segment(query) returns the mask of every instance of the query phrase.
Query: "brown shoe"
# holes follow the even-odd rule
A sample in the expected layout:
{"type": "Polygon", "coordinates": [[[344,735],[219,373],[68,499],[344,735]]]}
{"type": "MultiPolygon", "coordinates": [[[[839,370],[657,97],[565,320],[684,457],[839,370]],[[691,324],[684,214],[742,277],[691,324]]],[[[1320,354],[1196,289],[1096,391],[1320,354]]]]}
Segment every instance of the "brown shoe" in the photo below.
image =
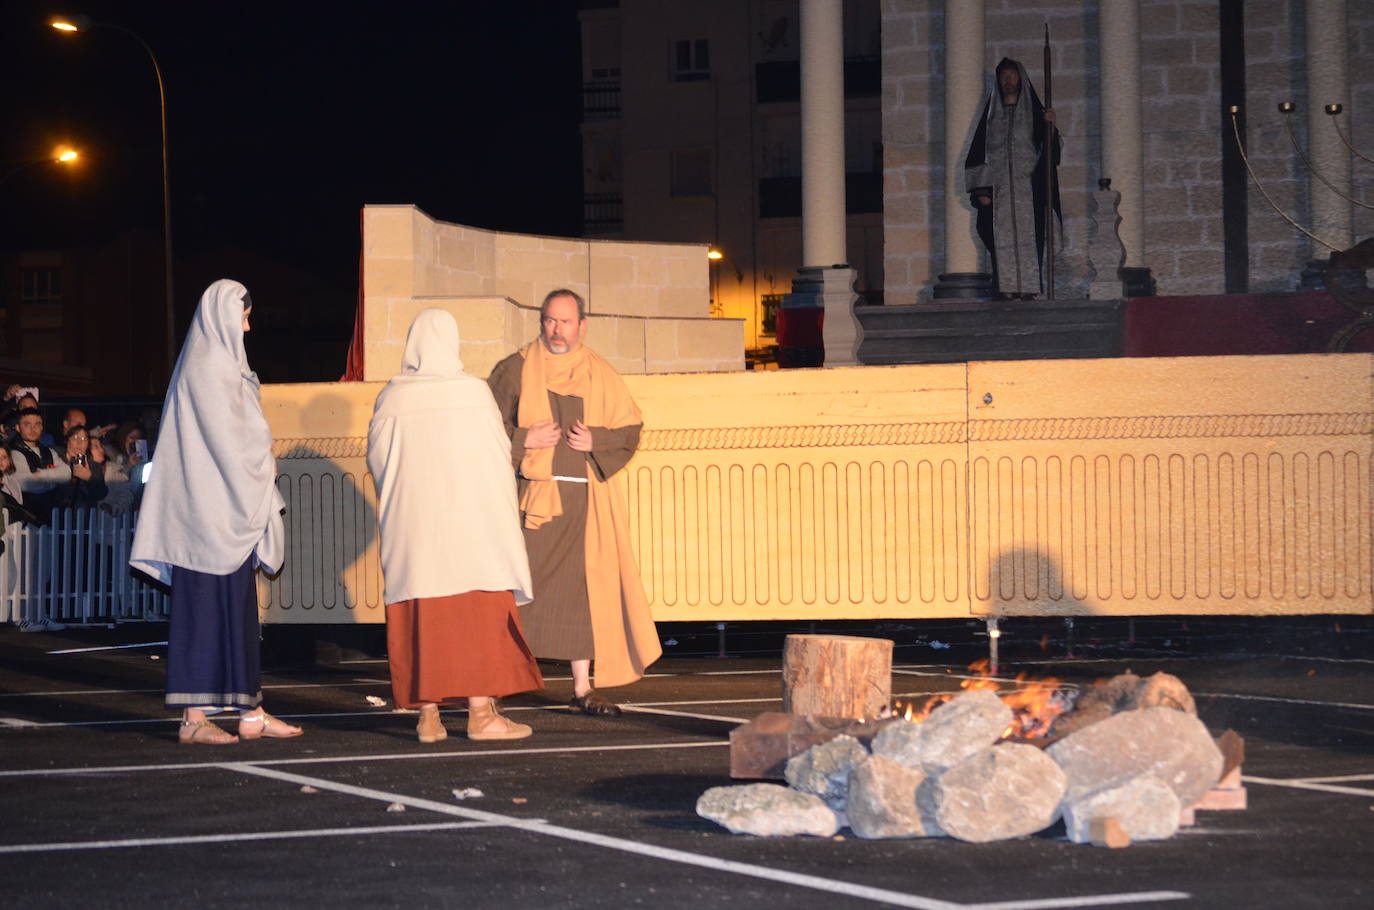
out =
{"type": "Polygon", "coordinates": [[[569,706],[572,711],[599,717],[616,717],[622,715],[622,709],[592,688],[584,696],[574,696],[570,701],[569,706]]]}
{"type": "Polygon", "coordinates": [[[438,707],[435,703],[421,706],[419,718],[416,729],[420,743],[431,744],[447,738],[448,732],[441,721],[438,707]]]}
{"type": "Polygon", "coordinates": [[[498,712],[494,701],[481,708],[469,707],[467,727],[467,737],[472,740],[509,740],[520,739],[530,736],[533,732],[530,726],[514,722],[498,712]]]}

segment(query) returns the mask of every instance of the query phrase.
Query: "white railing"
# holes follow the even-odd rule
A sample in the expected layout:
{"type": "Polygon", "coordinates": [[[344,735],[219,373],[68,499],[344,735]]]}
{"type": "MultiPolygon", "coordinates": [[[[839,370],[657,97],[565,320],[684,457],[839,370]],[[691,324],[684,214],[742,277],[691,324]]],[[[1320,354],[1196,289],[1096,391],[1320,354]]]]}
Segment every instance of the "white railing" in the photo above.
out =
{"type": "Polygon", "coordinates": [[[113,516],[94,509],[54,509],[48,527],[9,526],[4,532],[5,552],[0,555],[0,621],[24,622],[48,618],[68,625],[167,619],[169,594],[134,574],[127,563],[138,513],[113,516]]]}

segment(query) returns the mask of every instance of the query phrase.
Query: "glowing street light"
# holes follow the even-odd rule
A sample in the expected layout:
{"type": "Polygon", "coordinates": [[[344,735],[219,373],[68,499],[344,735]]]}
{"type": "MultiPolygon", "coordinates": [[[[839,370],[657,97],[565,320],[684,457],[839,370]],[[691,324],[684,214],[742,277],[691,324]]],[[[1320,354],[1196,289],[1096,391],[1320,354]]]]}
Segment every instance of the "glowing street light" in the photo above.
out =
{"type": "Polygon", "coordinates": [[[161,138],[166,304],[165,309],[166,331],[166,360],[169,377],[175,361],[175,329],[172,242],[169,175],[169,153],[165,88],[159,64],[153,51],[144,39],[133,31],[123,26],[94,21],[84,14],[55,18],[50,21],[51,28],[68,35],[98,28],[103,28],[121,32],[138,42],[146,52],[153,66],[158,85],[161,117],[161,138]]]}
{"type": "Polygon", "coordinates": [[[69,165],[80,157],[78,152],[72,148],[63,147],[55,150],[51,156],[26,160],[18,163],[0,177],[0,185],[21,171],[33,166],[45,163],[60,163],[69,165]]]}

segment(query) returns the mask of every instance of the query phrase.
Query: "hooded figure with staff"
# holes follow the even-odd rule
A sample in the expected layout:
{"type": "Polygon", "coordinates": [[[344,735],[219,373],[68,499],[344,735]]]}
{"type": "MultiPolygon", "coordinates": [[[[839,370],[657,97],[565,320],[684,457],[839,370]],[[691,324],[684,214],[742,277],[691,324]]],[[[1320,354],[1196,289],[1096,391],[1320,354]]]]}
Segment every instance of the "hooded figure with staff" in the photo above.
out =
{"type": "Polygon", "coordinates": [[[1059,218],[1060,206],[1055,170],[1059,162],[1060,143],[1053,109],[1041,103],[1021,62],[1004,57],[995,68],[995,84],[986,103],[966,159],[966,185],[977,215],[977,230],[991,256],[997,300],[1030,300],[1042,295],[1053,299],[1054,227],[1059,218]]]}

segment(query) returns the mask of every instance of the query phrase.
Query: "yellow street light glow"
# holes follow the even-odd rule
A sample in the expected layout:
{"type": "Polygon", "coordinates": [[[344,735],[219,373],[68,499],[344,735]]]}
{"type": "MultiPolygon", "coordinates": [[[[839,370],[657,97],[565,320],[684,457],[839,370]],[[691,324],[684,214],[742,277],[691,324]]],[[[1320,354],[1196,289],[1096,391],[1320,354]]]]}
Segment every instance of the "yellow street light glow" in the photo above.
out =
{"type": "Polygon", "coordinates": [[[60,31],[71,32],[75,32],[79,31],[78,26],[66,20],[58,19],[50,23],[53,28],[60,31]]]}
{"type": "Polygon", "coordinates": [[[720,251],[716,249],[710,249],[707,254],[707,258],[711,260],[720,260],[724,258],[724,254],[720,251]]]}
{"type": "Polygon", "coordinates": [[[79,153],[76,151],[71,149],[67,149],[57,153],[55,160],[62,162],[70,162],[75,160],[79,157],[79,153]]]}

